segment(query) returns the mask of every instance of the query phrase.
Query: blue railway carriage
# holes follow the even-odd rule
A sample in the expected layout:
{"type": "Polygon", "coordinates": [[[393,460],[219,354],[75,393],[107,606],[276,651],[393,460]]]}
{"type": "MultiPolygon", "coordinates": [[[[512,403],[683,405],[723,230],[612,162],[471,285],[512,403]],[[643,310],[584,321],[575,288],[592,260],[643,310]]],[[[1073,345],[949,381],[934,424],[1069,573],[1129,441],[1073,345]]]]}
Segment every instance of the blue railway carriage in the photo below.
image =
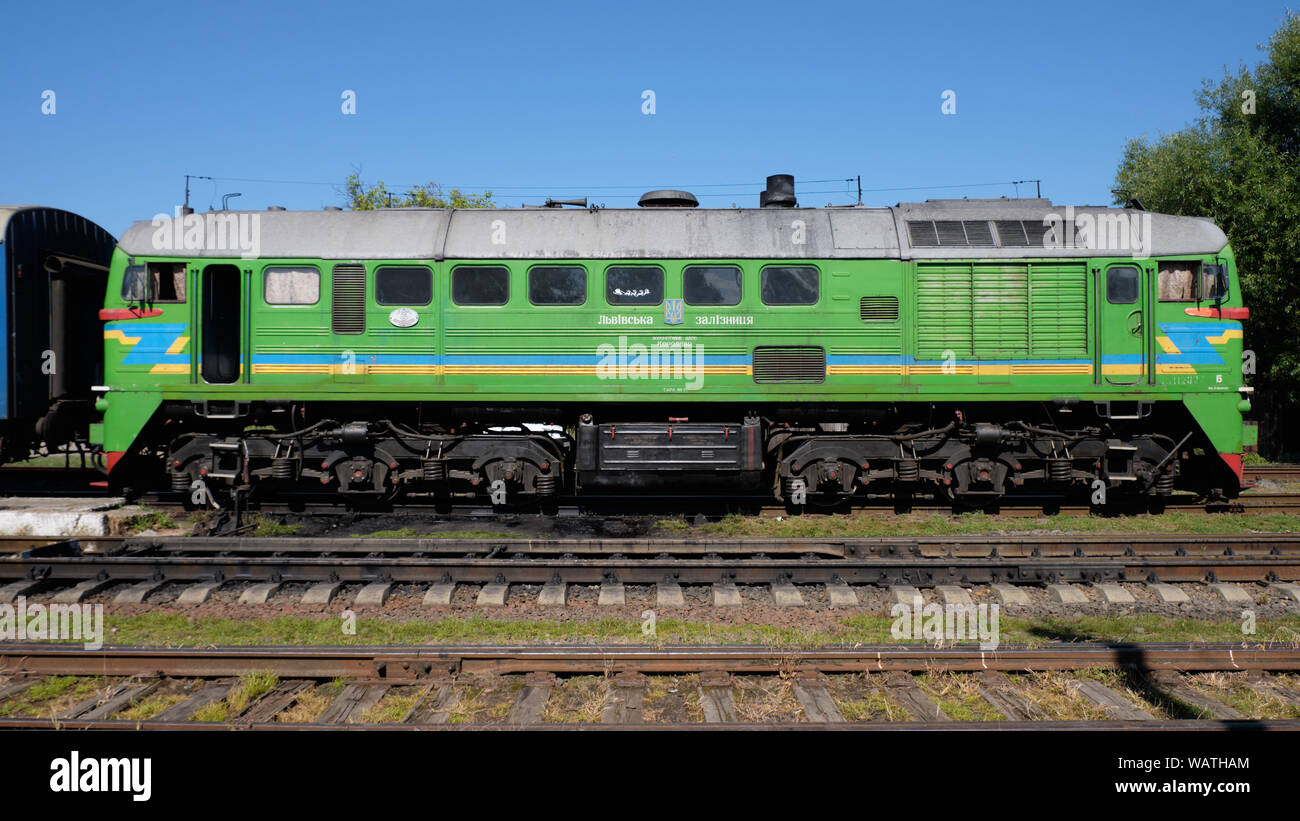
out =
{"type": "Polygon", "coordinates": [[[25,459],[40,442],[51,448],[86,442],[94,412],[92,389],[103,381],[102,330],[98,317],[116,239],[96,223],[76,214],[53,208],[30,206],[0,206],[0,387],[0,463],[25,459]]]}

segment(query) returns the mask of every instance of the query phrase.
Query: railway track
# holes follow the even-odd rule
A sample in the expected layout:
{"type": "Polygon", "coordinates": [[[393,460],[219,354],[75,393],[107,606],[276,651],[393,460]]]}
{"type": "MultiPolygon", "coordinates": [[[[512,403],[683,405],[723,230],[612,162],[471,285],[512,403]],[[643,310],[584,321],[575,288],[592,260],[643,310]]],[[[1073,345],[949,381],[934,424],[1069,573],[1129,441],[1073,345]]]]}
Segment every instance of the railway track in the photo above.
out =
{"type": "Polygon", "coordinates": [[[1255,482],[1264,480],[1279,481],[1300,481],[1300,465],[1292,464],[1275,464],[1273,465],[1249,465],[1244,467],[1244,473],[1246,480],[1255,482]]]}
{"type": "Polygon", "coordinates": [[[200,604],[225,584],[253,585],[243,593],[246,603],[262,603],[286,584],[309,584],[303,602],[327,604],[343,584],[361,584],[370,590],[363,601],[383,602],[394,585],[423,585],[425,605],[449,605],[459,585],[480,585],[480,594],[504,597],[510,585],[541,585],[544,600],[565,602],[569,585],[598,585],[611,603],[622,601],[624,585],[654,585],[664,607],[681,601],[683,585],[712,585],[715,599],[739,596],[737,585],[765,585],[799,599],[798,586],[823,586],[832,602],[856,603],[854,586],[1025,585],[1202,582],[1271,582],[1290,594],[1300,580],[1300,535],[1170,536],[1011,536],[1001,537],[740,539],[580,538],[542,539],[484,538],[155,538],[123,537],[40,541],[24,538],[0,542],[0,603],[38,594],[71,603],[106,591],[122,602],[139,602],[168,584],[185,585],[180,601],[200,604]]]}
{"type": "MultiPolygon", "coordinates": [[[[764,517],[811,516],[848,513],[887,516],[909,513],[951,515],[976,512],[1008,518],[1034,518],[1046,515],[1125,515],[1150,513],[1221,514],[1300,514],[1300,494],[1288,493],[1254,492],[1227,502],[1208,502],[1184,495],[1170,497],[1168,501],[1150,502],[1143,500],[1100,508],[1055,497],[1027,497],[976,508],[931,500],[901,502],[887,497],[854,500],[852,504],[821,507],[810,505],[794,511],[768,497],[562,497],[548,509],[496,507],[473,500],[426,501],[413,497],[390,503],[329,499],[307,494],[295,499],[259,499],[245,506],[244,512],[281,516],[309,516],[349,514],[382,515],[396,512],[489,519],[517,515],[540,515],[566,517],[613,515],[702,515],[708,518],[734,513],[764,517]]],[[[147,507],[177,513],[187,509],[179,493],[147,494],[141,501],[147,507]]]]}
{"type": "Polygon", "coordinates": [[[881,646],[792,649],[768,647],[380,647],[108,648],[89,652],[76,645],[0,643],[0,728],[165,729],[432,729],[453,727],[646,728],[1026,729],[1300,729],[1300,651],[1294,648],[1193,645],[1003,647],[994,652],[972,647],[881,646]],[[1240,697],[1244,689],[1254,694],[1247,707],[1240,697]]]}
{"type": "MultiPolygon", "coordinates": [[[[0,468],[0,493],[12,496],[110,496],[108,489],[91,485],[103,475],[94,468],[13,465],[0,468]]],[[[636,506],[648,512],[681,512],[683,504],[703,510],[726,509],[781,516],[788,510],[765,495],[727,497],[693,494],[689,497],[648,495],[635,498],[636,506]]],[[[1131,508],[1192,512],[1239,512],[1264,508],[1279,512],[1300,512],[1300,496],[1282,493],[1254,492],[1226,504],[1207,504],[1188,495],[1176,495],[1152,507],[1144,503],[1131,508]]],[[[1027,496],[978,508],[1007,516],[1032,516],[1047,512],[1085,514],[1094,511],[1088,504],[1056,496],[1027,496]]],[[[866,511],[961,512],[975,509],[922,497],[912,500],[897,500],[887,496],[854,500],[853,509],[866,511]]],[[[256,509],[269,513],[314,512],[338,511],[361,503],[324,499],[318,494],[299,492],[290,501],[280,498],[257,501],[256,509]]],[[[575,515],[626,510],[630,499],[625,495],[580,497],[561,497],[551,510],[556,515],[575,515]]],[[[399,502],[400,509],[423,510],[491,515],[499,510],[469,499],[433,502],[410,497],[399,502]]],[[[1244,468],[1246,482],[1300,480],[1300,465],[1281,464],[1249,466],[1244,468]]],[[[147,504],[168,509],[181,509],[183,495],[161,491],[145,493],[141,500],[147,504]]],[[[822,509],[810,504],[804,512],[815,513],[822,509]]]]}

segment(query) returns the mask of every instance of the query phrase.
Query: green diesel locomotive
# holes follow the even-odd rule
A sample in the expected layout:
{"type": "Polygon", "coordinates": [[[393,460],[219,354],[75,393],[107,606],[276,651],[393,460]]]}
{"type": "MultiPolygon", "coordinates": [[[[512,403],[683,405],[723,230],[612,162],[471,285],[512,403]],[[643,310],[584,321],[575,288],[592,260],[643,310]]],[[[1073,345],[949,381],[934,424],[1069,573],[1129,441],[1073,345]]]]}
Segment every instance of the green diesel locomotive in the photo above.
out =
{"type": "Polygon", "coordinates": [[[930,492],[977,504],[1024,492],[1161,497],[1181,488],[1214,498],[1233,497],[1242,487],[1242,414],[1250,408],[1242,377],[1242,320],[1247,317],[1226,235],[1209,220],[1103,207],[1060,208],[1043,199],[934,200],[891,207],[797,208],[791,177],[770,177],[759,208],[701,209],[688,192],[651,191],[637,208],[418,209],[233,212],[163,216],[129,228],[114,254],[103,318],[106,380],[97,403],[105,418],[94,430],[117,486],[220,490],[304,488],[363,497],[478,495],[504,505],[568,494],[769,490],[789,504],[832,502],[865,492],[930,492]]]}

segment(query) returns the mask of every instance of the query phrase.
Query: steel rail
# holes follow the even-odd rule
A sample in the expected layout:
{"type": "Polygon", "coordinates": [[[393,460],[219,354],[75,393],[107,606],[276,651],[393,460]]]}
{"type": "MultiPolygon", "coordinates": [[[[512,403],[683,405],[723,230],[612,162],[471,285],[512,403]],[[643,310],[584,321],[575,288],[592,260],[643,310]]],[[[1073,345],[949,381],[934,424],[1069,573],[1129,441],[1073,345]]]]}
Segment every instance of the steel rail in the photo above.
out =
{"type": "Polygon", "coordinates": [[[1074,644],[1045,647],[1006,645],[987,650],[974,646],[881,645],[798,648],[759,646],[686,646],[660,647],[636,645],[571,646],[237,647],[166,648],[109,646],[92,651],[74,643],[0,643],[0,674],[207,677],[237,676],[257,672],[274,673],[284,678],[332,679],[337,678],[391,682],[412,682],[453,675],[548,673],[568,675],[632,672],[647,674],[684,674],[718,671],[735,674],[814,672],[829,673],[892,672],[1042,672],[1104,667],[1129,670],[1195,672],[1228,671],[1300,672],[1300,647],[1230,644],[1074,644]]]}
{"type": "Polygon", "coordinates": [[[347,539],[253,538],[101,539],[58,541],[19,552],[0,553],[0,580],[57,583],[99,579],[117,582],[160,580],[178,582],[219,581],[454,583],[600,583],[609,579],[631,584],[655,584],[669,579],[686,584],[790,582],[794,583],[919,584],[1008,582],[1022,584],[1117,581],[1300,581],[1300,535],[1139,537],[980,537],[897,539],[553,539],[347,539]]]}
{"type": "MultiPolygon", "coordinates": [[[[367,504],[359,500],[314,498],[301,501],[260,500],[249,505],[247,512],[269,515],[381,515],[401,512],[459,516],[474,519],[492,519],[504,516],[539,515],[566,517],[610,515],[656,515],[741,512],[764,517],[787,516],[792,512],[769,497],[713,497],[690,495],[667,497],[561,497],[546,514],[534,508],[496,508],[481,502],[434,503],[410,499],[388,504],[367,504]]],[[[902,503],[889,499],[854,500],[850,505],[828,508],[806,505],[797,515],[810,517],[847,513],[887,516],[903,514],[958,515],[968,513],[981,513],[1009,518],[1034,518],[1049,515],[1085,516],[1102,513],[1136,514],[1185,513],[1189,514],[1300,513],[1300,494],[1254,492],[1227,502],[1196,502],[1189,496],[1172,497],[1169,501],[1102,508],[1060,500],[1006,499],[980,507],[948,503],[902,503]]],[[[179,511],[185,505],[168,493],[147,497],[146,504],[157,509],[179,511]]]]}

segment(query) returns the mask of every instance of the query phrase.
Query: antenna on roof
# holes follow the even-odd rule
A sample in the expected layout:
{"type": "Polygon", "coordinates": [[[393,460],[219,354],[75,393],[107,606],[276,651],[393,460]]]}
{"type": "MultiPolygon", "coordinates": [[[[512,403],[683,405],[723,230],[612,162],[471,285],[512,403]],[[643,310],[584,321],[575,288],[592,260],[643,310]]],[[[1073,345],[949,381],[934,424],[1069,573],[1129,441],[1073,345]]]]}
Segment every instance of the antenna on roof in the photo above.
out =
{"type": "Polygon", "coordinates": [[[1118,188],[1112,189],[1111,193],[1123,200],[1123,207],[1143,211],[1147,210],[1140,200],[1127,189],[1118,188]]]}
{"type": "Polygon", "coordinates": [[[1013,185],[1017,186],[1016,193],[1017,197],[1019,197],[1018,190],[1018,184],[1026,184],[1029,182],[1034,182],[1036,187],[1036,198],[1041,198],[1041,180],[1035,179],[1031,180],[1028,179],[1024,180],[1011,181],[1013,185]]]}
{"type": "Polygon", "coordinates": [[[182,216],[186,216],[193,213],[193,209],[189,206],[190,188],[190,179],[201,179],[212,180],[213,178],[209,176],[191,175],[186,174],[185,177],[185,192],[184,205],[182,211],[182,216]]]}

